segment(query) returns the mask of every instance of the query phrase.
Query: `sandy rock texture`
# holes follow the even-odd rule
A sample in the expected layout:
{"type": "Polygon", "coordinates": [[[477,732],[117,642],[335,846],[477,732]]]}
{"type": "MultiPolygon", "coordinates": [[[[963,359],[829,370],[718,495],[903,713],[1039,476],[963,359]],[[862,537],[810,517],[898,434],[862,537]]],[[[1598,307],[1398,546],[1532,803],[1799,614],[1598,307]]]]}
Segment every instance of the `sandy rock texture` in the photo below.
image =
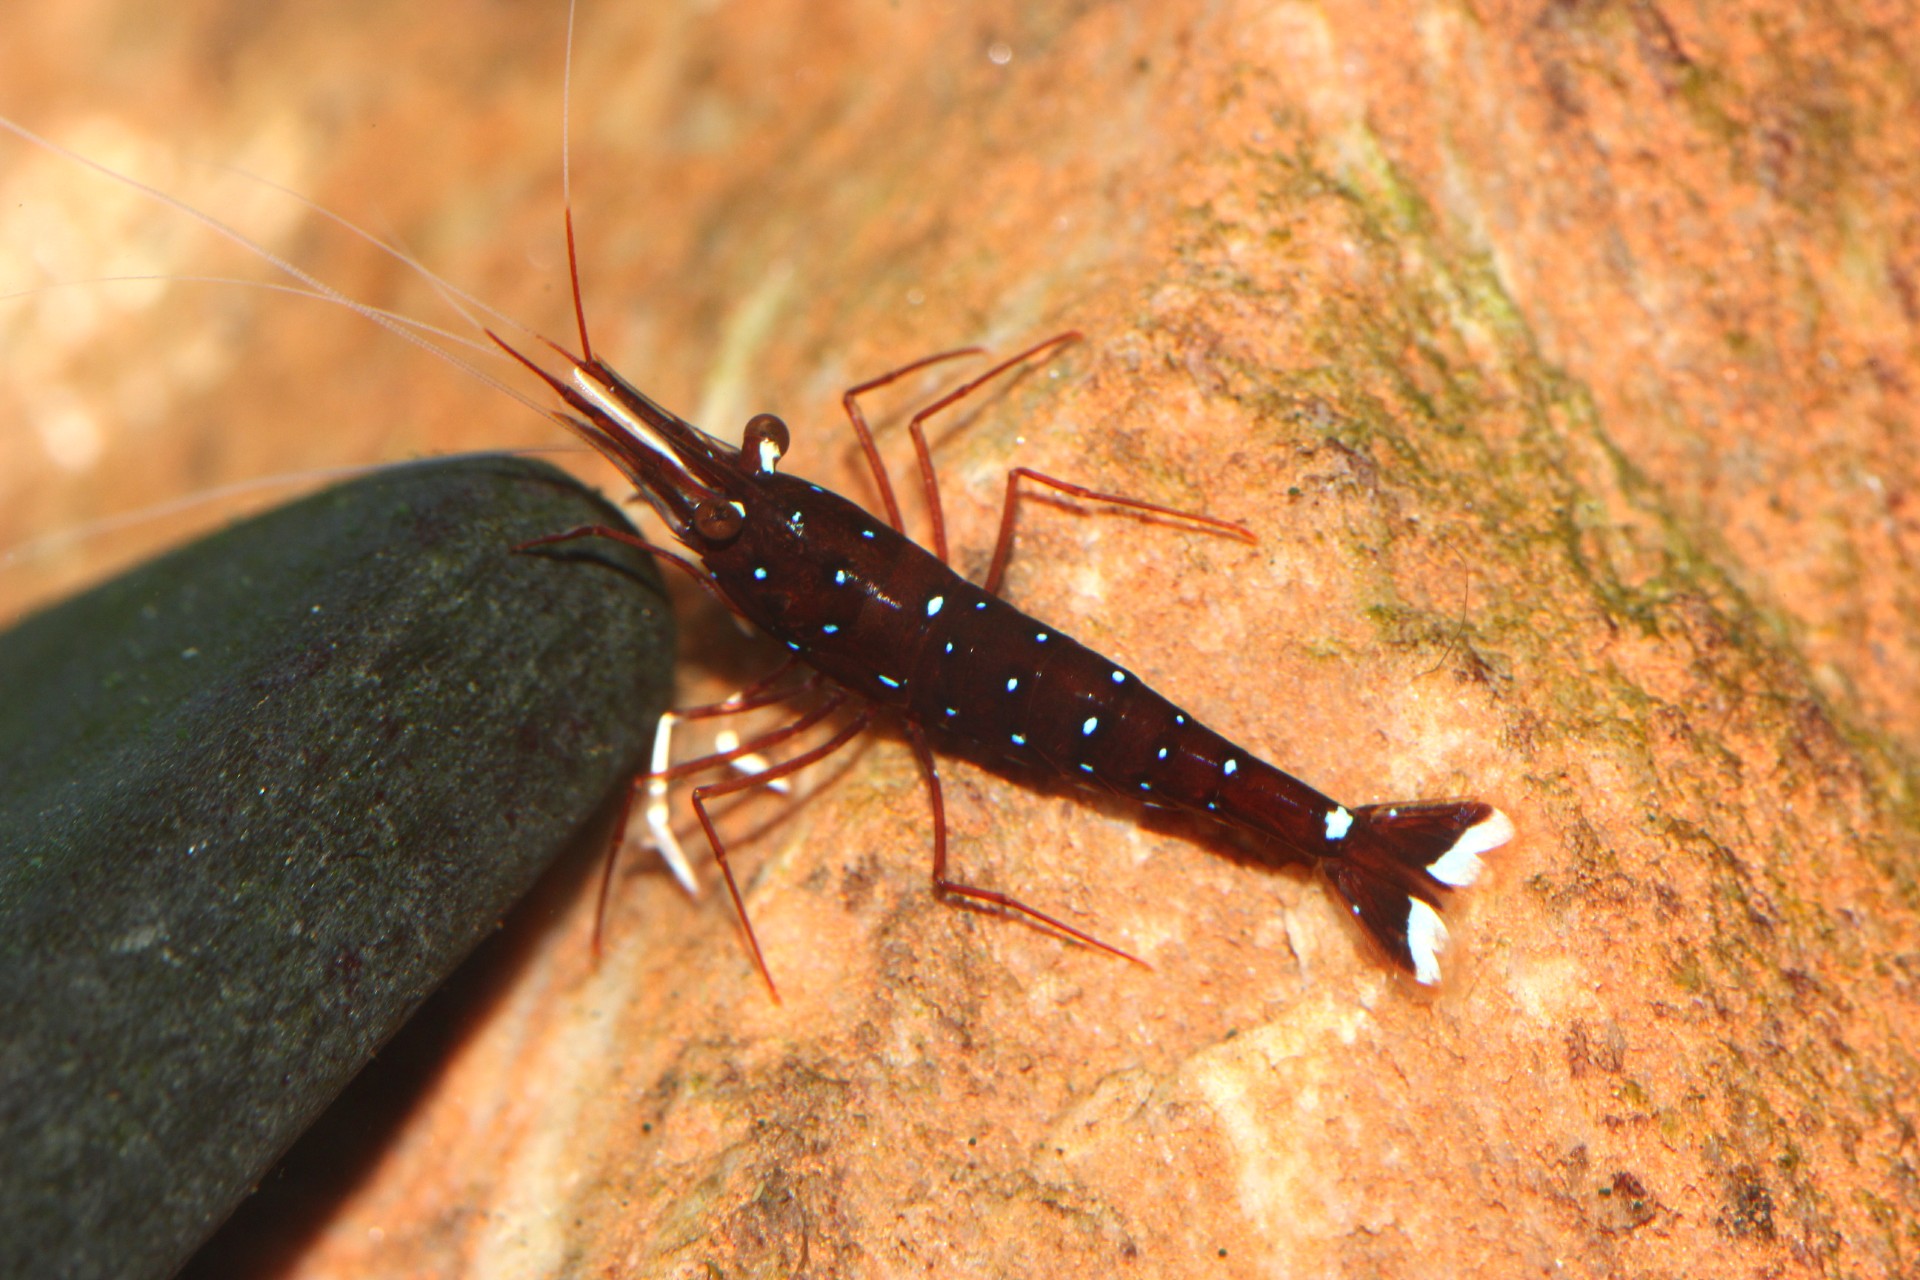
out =
{"type": "MultiPolygon", "coordinates": [[[[1920,19],[1911,3],[1696,5],[1607,0],[1507,4],[931,5],[746,1],[585,7],[573,71],[572,177],[596,345],[653,395],[718,431],[773,408],[797,427],[789,468],[870,500],[836,404],[841,387],[930,351],[1083,329],[1087,342],[953,417],[937,448],[962,567],[983,569],[1009,464],[1249,522],[1257,547],[1038,503],[1025,512],[1010,593],[1275,762],[1350,802],[1476,793],[1512,813],[1520,835],[1456,904],[1449,981],[1430,999],[1382,970],[1317,881],[1222,859],[1200,834],[954,765],[946,772],[957,868],[1141,954],[1150,972],[928,894],[926,801],[904,745],[884,735],[786,803],[752,804],[727,821],[783,1004],[768,1000],[716,895],[690,903],[644,858],[618,879],[605,958],[591,958],[591,875],[566,869],[219,1243],[205,1274],[553,1276],[1884,1276],[1920,1266],[1914,1112],[1920,1003],[1915,762],[1920,746],[1920,359],[1920,19]]],[[[564,339],[571,333],[559,229],[561,13],[508,3],[127,7],[95,0],[9,19],[0,109],[212,211],[361,299],[446,320],[432,289],[325,220],[218,165],[267,176],[404,244],[463,289],[564,339]]],[[[269,274],[192,221],[0,139],[0,290],[119,274],[176,278],[41,288],[0,314],[0,545],[263,474],[554,438],[537,417],[354,316],[265,291],[177,278],[269,274]]],[[[156,536],[147,524],[38,552],[0,577],[9,607],[65,590],[156,536]]],[[[689,700],[748,681],[767,659],[688,592],[689,700]]],[[[898,418],[934,381],[876,400],[889,459],[910,466],[898,418]]]]}

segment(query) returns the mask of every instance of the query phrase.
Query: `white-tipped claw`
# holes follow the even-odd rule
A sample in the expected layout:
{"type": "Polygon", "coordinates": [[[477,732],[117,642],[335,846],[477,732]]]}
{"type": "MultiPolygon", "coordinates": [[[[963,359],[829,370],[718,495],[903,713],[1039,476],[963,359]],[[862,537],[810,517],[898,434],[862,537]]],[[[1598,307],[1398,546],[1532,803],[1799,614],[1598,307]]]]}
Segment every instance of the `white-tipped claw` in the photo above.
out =
{"type": "Polygon", "coordinates": [[[668,783],[664,775],[670,766],[673,725],[679,720],[671,711],[662,714],[657,725],[646,788],[644,815],[647,831],[646,843],[656,851],[689,895],[696,898],[700,895],[700,888],[692,868],[671,827],[668,800],[668,783]]]}
{"type": "Polygon", "coordinates": [[[1439,957],[1448,944],[1448,931],[1439,914],[1425,901],[1416,898],[1411,900],[1407,923],[1407,943],[1414,966],[1414,979],[1424,985],[1436,985],[1440,979],[1439,957]]]}
{"type": "MultiPolygon", "coordinates": [[[[771,762],[759,753],[748,752],[734,759],[731,764],[736,771],[744,775],[753,775],[765,772],[771,767],[771,762]]],[[[715,745],[719,753],[728,753],[737,748],[740,740],[738,734],[730,730],[722,730],[715,735],[715,745]]],[[[782,794],[788,794],[790,790],[788,779],[781,777],[766,783],[766,789],[782,794]]]]}
{"type": "Polygon", "coordinates": [[[1488,817],[1461,833],[1451,848],[1427,868],[1429,874],[1442,883],[1454,887],[1466,887],[1477,879],[1482,869],[1481,855],[1506,843],[1514,834],[1513,823],[1504,813],[1495,810],[1488,817]]]}
{"type": "MultiPolygon", "coordinates": [[[[644,843],[657,852],[678,881],[692,897],[699,897],[701,890],[691,865],[672,828],[669,804],[669,783],[665,775],[672,765],[672,733],[680,718],[671,712],[661,714],[656,731],[645,790],[646,799],[643,812],[646,829],[644,843]]],[[[730,765],[741,774],[750,776],[765,772],[772,764],[765,756],[749,752],[734,759],[730,765]]],[[[724,730],[715,735],[716,750],[722,754],[736,750],[740,741],[736,732],[724,730]]],[[[777,778],[765,784],[768,789],[784,794],[791,790],[787,778],[777,778]]]]}

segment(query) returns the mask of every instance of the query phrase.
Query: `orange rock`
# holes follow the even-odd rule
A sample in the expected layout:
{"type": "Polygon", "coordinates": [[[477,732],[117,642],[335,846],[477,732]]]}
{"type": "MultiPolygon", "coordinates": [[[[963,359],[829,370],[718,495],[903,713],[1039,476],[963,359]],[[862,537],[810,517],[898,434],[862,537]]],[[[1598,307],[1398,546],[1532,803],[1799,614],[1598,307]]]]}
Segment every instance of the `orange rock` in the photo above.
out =
{"type": "MultiPolygon", "coordinates": [[[[1077,326],[1087,346],[987,404],[939,447],[955,541],[984,566],[1003,469],[1013,461],[1254,524],[1256,550],[1037,505],[1024,517],[1012,595],[1342,799],[1469,791],[1503,804],[1521,831],[1455,913],[1462,966],[1435,1001],[1417,1000],[1363,951],[1319,885],[1235,866],[1180,832],[952,770],[957,866],[1147,956],[1149,974],[927,895],[925,806],[905,748],[884,740],[743,852],[755,919],[787,1003],[768,1003],[717,900],[689,904],[647,868],[620,878],[606,963],[588,961],[589,896],[552,890],[402,1061],[375,1142],[353,1116],[313,1142],[300,1210],[259,1213],[222,1257],[279,1256],[284,1274],[1158,1275],[1881,1272],[1902,1259],[1916,966],[1912,753],[1920,742],[1915,493],[1916,133],[1913,32],[1872,6],[1835,17],[1778,4],[1703,15],[1640,4],[1427,9],[1236,5],[1055,10],[787,5],[593,7],[581,17],[572,168],[596,343],[657,398],[718,430],[775,409],[797,428],[789,469],[864,494],[834,398],[859,377],[960,342],[1010,343],[1077,326]]],[[[513,9],[279,12],[237,29],[216,5],[146,16],[139,46],[107,4],[10,26],[6,108],[57,134],[96,122],[118,164],[152,153],[166,185],[223,213],[252,197],[178,163],[198,156],[268,172],[404,242],[439,271],[561,338],[569,333],[557,218],[559,21],[513,9]]],[[[42,314],[0,386],[0,541],[269,470],[548,438],[540,422],[352,317],[261,294],[182,284],[74,340],[42,314]],[[71,472],[49,458],[75,397],[95,426],[94,462],[71,472]]],[[[146,245],[148,272],[248,271],[177,217],[142,210],[75,224],[59,277],[115,273],[119,245],[146,245]]],[[[276,246],[377,304],[429,311],[432,292],[317,221],[251,210],[276,246]]],[[[686,596],[699,697],[752,678],[724,620],[686,596]]],[[[18,174],[0,176],[0,239],[17,255],[18,174]]],[[[68,173],[79,209],[122,200],[68,173]]],[[[784,814],[769,803],[737,815],[743,833],[784,814]]]]}

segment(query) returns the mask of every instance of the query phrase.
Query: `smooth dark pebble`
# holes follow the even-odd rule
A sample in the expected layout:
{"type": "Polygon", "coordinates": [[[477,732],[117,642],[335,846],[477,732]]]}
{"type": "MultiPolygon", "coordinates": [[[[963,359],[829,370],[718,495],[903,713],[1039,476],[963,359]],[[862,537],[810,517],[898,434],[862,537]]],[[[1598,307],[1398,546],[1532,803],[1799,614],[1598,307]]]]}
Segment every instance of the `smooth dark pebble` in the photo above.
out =
{"type": "Polygon", "coordinates": [[[602,539],[519,553],[517,543],[585,524],[626,525],[616,509],[544,463],[487,457],[401,467],[322,493],[215,535],[0,634],[0,1275],[82,1277],[170,1276],[327,1103],[639,767],[670,686],[674,628],[650,558],[602,539]]]}

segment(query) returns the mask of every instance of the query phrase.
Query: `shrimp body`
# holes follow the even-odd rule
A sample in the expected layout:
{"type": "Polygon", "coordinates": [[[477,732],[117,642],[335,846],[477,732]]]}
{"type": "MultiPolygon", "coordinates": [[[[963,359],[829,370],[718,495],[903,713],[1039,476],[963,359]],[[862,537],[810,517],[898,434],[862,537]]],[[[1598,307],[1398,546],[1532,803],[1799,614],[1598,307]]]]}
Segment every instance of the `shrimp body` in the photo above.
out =
{"type": "MultiPolygon", "coordinates": [[[[738,450],[666,411],[590,356],[573,360],[571,381],[539,371],[572,410],[555,415],[629,475],[697,563],[699,574],[730,607],[844,692],[903,719],[924,749],[924,730],[974,744],[991,754],[1152,805],[1182,809],[1251,835],[1276,861],[1318,861],[1362,927],[1393,963],[1423,983],[1436,983],[1447,932],[1438,911],[1448,891],[1473,882],[1482,854],[1511,838],[1511,821],[1483,801],[1441,800],[1348,808],[1210,729],[1120,665],[955,573],[942,559],[848,499],[776,469],[788,439],[785,425],[768,414],[750,420],[738,450]]],[[[997,895],[942,880],[944,826],[936,779],[936,886],[1009,905],[1058,926],[1058,922],[997,895]]]]}

